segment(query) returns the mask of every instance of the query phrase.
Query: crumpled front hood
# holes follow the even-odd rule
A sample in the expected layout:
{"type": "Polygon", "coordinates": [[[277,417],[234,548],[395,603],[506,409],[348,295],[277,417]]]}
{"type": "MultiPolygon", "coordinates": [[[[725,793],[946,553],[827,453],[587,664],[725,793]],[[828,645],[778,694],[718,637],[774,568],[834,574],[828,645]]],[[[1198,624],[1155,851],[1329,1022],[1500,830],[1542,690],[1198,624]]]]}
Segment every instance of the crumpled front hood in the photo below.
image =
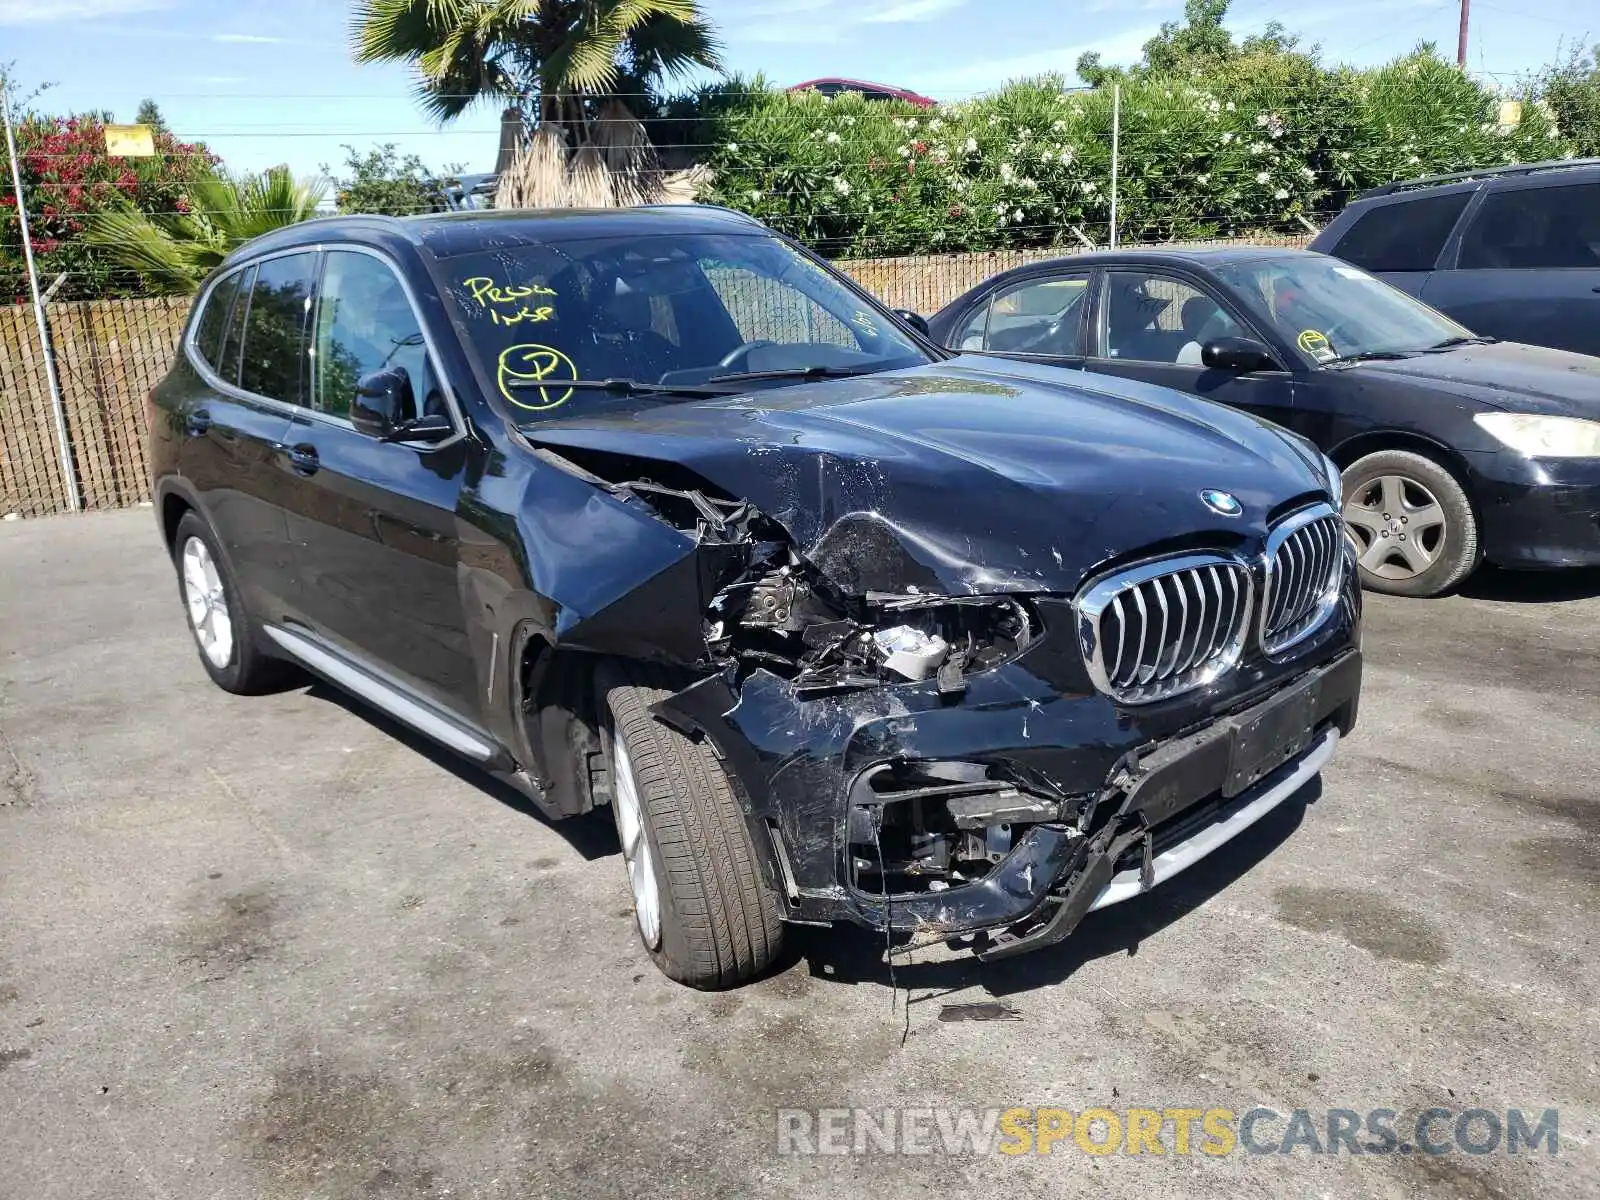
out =
{"type": "Polygon", "coordinates": [[[1600,359],[1567,351],[1510,342],[1463,346],[1446,352],[1421,354],[1405,359],[1368,361],[1345,369],[1433,386],[1490,408],[1600,420],[1600,359]]]}
{"type": "Polygon", "coordinates": [[[929,589],[947,592],[1072,591],[1098,565],[1148,547],[1245,544],[1264,536],[1269,512],[1325,487],[1317,464],[1273,427],[1248,416],[1167,389],[1036,365],[972,358],[852,379],[782,387],[737,398],[656,406],[625,414],[540,423],[522,430],[533,443],[681,465],[722,491],[750,502],[784,527],[801,553],[845,591],[929,589]],[[1204,489],[1227,490],[1244,506],[1238,517],[1216,515],[1199,498],[1204,489]]]}

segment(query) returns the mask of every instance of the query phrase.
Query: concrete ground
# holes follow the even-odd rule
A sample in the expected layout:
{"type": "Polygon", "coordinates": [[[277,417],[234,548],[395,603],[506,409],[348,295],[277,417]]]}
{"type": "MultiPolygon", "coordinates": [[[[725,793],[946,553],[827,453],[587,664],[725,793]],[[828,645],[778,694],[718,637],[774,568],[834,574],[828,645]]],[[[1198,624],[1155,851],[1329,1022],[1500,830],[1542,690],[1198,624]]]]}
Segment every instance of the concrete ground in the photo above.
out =
{"type": "Polygon", "coordinates": [[[1596,919],[1600,912],[1600,579],[1481,577],[1465,595],[1431,603],[1369,597],[1366,688],[1360,728],[1305,796],[1215,858],[1142,900],[1096,915],[1060,949],[988,968],[940,954],[900,967],[894,994],[867,938],[806,938],[791,969],[729,995],[698,995],[661,978],[638,947],[614,837],[604,821],[550,826],[509,795],[321,685],[245,700],[215,690],[197,663],[149,511],[0,525],[0,1196],[26,1200],[152,1197],[1043,1196],[1581,1196],[1600,1195],[1596,919]],[[893,1105],[1231,1108],[1260,1105],[1277,1110],[1345,1108],[1559,1109],[1559,1155],[1174,1155],[1091,1157],[1066,1142],[1050,1155],[780,1157],[773,1124],[778,1109],[893,1105]]]}

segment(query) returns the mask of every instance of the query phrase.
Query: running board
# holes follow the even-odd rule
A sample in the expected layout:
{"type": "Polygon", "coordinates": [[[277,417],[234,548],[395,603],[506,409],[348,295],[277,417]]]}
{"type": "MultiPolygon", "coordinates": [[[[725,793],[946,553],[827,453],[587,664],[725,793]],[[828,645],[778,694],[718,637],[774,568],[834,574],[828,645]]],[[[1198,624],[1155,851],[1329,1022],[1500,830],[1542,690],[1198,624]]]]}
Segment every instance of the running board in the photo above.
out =
{"type": "Polygon", "coordinates": [[[268,624],[263,631],[282,649],[309,668],[397,720],[465,757],[486,764],[502,756],[500,748],[449,715],[408,695],[397,686],[356,665],[308,636],[286,628],[268,624]]]}

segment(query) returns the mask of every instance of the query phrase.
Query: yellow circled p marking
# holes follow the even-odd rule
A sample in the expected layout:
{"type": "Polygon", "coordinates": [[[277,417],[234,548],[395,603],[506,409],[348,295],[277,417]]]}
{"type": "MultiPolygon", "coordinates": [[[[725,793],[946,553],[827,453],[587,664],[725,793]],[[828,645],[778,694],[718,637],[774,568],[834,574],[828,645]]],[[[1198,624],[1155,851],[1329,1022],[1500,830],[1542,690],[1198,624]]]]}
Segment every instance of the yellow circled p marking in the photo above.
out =
{"type": "Polygon", "coordinates": [[[508,347],[499,357],[497,383],[501,394],[510,404],[529,411],[547,411],[558,407],[572,396],[574,388],[561,389],[560,383],[577,379],[577,370],[572,360],[559,350],[544,344],[520,344],[508,347]],[[554,386],[512,389],[511,383],[543,383],[547,380],[554,386]],[[536,395],[542,399],[544,403],[530,403],[526,398],[536,395]],[[552,393],[561,391],[560,397],[552,398],[552,393]]]}
{"type": "Polygon", "coordinates": [[[1302,350],[1308,354],[1315,356],[1331,350],[1331,345],[1328,338],[1321,331],[1313,329],[1307,329],[1300,332],[1297,339],[1297,343],[1302,350]]]}

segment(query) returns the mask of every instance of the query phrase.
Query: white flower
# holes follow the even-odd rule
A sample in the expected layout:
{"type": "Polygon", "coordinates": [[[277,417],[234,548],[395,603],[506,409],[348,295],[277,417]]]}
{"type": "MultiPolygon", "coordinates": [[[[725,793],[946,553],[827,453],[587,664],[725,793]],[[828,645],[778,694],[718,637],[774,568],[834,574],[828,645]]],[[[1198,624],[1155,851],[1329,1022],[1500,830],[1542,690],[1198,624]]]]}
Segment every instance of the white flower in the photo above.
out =
{"type": "Polygon", "coordinates": [[[748,198],[752,201],[760,201],[764,194],[759,190],[751,190],[748,194],[748,198]]]}
{"type": "Polygon", "coordinates": [[[1256,120],[1258,127],[1266,127],[1268,123],[1268,119],[1267,114],[1263,113],[1257,115],[1256,120]]]}
{"type": "Polygon", "coordinates": [[[1019,224],[1024,220],[1025,215],[1023,210],[1019,208],[1014,211],[1013,218],[1013,222],[1019,224]]]}
{"type": "Polygon", "coordinates": [[[1338,151],[1338,157],[1342,160],[1348,160],[1351,156],[1351,152],[1347,151],[1338,151]]]}
{"type": "Polygon", "coordinates": [[[831,131],[826,134],[825,141],[829,144],[838,144],[842,141],[840,136],[837,132],[831,131]]]}
{"type": "Polygon", "coordinates": [[[1037,190],[1039,186],[1036,180],[1029,178],[1022,178],[1020,181],[1023,187],[1029,190],[1037,190]]]}
{"type": "Polygon", "coordinates": [[[843,123],[848,126],[852,126],[856,123],[857,119],[855,116],[845,116],[843,119],[843,123]]]}
{"type": "Polygon", "coordinates": [[[1231,132],[1223,132],[1221,139],[1222,144],[1226,145],[1232,142],[1234,138],[1234,134],[1231,132]]]}
{"type": "Polygon", "coordinates": [[[1230,112],[1237,110],[1234,102],[1228,101],[1225,105],[1225,109],[1230,112]]]}
{"type": "Polygon", "coordinates": [[[914,130],[918,128],[919,124],[918,120],[915,118],[907,118],[906,128],[909,129],[914,130]]]}
{"type": "Polygon", "coordinates": [[[1091,181],[1085,181],[1082,185],[1082,191],[1086,194],[1091,195],[1097,192],[1097,185],[1091,181]]]}
{"type": "Polygon", "coordinates": [[[978,143],[974,137],[967,137],[965,144],[965,151],[970,154],[978,152],[978,143]]]}
{"type": "Polygon", "coordinates": [[[1069,165],[1075,160],[1075,150],[1072,146],[1061,147],[1059,155],[1060,160],[1063,165],[1069,165]]]}
{"type": "Polygon", "coordinates": [[[1412,164],[1418,163],[1420,160],[1418,156],[1413,154],[1408,157],[1408,162],[1412,164]]]}
{"type": "Polygon", "coordinates": [[[1280,188],[1275,191],[1274,196],[1276,200],[1286,200],[1290,194],[1286,189],[1280,188]]]}
{"type": "Polygon", "coordinates": [[[1207,173],[1202,173],[1196,176],[1197,182],[1204,184],[1209,183],[1210,175],[1207,173]]]}
{"type": "Polygon", "coordinates": [[[1010,162],[1000,164],[1000,174],[1003,182],[1010,183],[1015,182],[1015,170],[1010,162]]]}
{"type": "Polygon", "coordinates": [[[851,191],[851,185],[843,177],[835,176],[832,182],[835,191],[842,196],[848,196],[851,191]]]}
{"type": "Polygon", "coordinates": [[[944,240],[945,235],[942,230],[936,230],[932,235],[932,241],[937,242],[944,240]]]}
{"type": "Polygon", "coordinates": [[[1257,174],[1255,179],[1258,184],[1264,185],[1270,182],[1271,178],[1270,172],[1262,171],[1257,174]]]}
{"type": "Polygon", "coordinates": [[[1303,166],[1299,169],[1301,175],[1308,180],[1314,179],[1315,175],[1314,171],[1308,167],[1303,166]]]}
{"type": "Polygon", "coordinates": [[[1002,217],[1005,215],[1007,210],[1004,204],[995,205],[995,212],[1002,217]]]}
{"type": "Polygon", "coordinates": [[[1270,148],[1269,144],[1258,142],[1253,142],[1249,148],[1250,153],[1255,154],[1260,154],[1268,152],[1270,148]]]}
{"type": "Polygon", "coordinates": [[[727,147],[728,152],[737,152],[739,149],[739,144],[736,142],[730,142],[727,147]]]}
{"type": "Polygon", "coordinates": [[[930,120],[928,127],[929,131],[936,132],[943,128],[943,121],[937,118],[930,120]]]}
{"type": "Polygon", "coordinates": [[[1066,123],[1062,120],[1056,120],[1051,127],[1056,131],[1063,131],[1066,127],[1066,123]]]}

